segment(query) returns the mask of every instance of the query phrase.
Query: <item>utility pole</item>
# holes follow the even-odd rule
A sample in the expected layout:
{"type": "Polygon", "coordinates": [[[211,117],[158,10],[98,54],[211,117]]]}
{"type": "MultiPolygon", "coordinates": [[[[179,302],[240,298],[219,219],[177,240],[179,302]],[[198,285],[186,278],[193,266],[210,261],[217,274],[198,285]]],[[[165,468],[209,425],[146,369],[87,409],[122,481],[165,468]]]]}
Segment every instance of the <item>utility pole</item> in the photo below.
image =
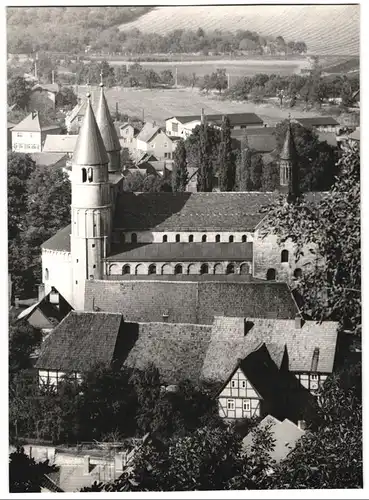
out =
{"type": "Polygon", "coordinates": [[[52,84],[54,84],[55,83],[54,70],[52,70],[52,84]]]}
{"type": "Polygon", "coordinates": [[[227,73],[227,87],[229,90],[230,86],[230,75],[231,74],[227,73]]]}
{"type": "Polygon", "coordinates": [[[176,65],[175,70],[175,87],[179,86],[178,85],[178,69],[176,65]]]}
{"type": "Polygon", "coordinates": [[[142,109],[142,121],[144,124],[145,120],[145,111],[143,107],[142,109]]]}

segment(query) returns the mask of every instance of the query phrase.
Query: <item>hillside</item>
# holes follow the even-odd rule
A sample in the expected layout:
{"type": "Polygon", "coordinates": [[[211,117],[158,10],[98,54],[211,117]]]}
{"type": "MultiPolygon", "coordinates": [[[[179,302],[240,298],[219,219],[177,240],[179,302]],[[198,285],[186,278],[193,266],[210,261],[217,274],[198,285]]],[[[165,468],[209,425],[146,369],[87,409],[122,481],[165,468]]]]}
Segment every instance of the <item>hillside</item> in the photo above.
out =
{"type": "Polygon", "coordinates": [[[206,30],[220,29],[234,32],[241,29],[255,31],[264,35],[276,36],[281,35],[286,39],[299,40],[304,40],[308,47],[310,53],[327,54],[359,55],[360,25],[360,7],[356,5],[289,5],[273,6],[260,5],[256,6],[219,6],[215,7],[205,6],[189,7],[185,6],[173,7],[158,7],[141,16],[134,21],[120,26],[121,31],[136,28],[144,32],[154,32],[158,34],[164,34],[176,29],[196,29],[200,27],[206,30]]]}

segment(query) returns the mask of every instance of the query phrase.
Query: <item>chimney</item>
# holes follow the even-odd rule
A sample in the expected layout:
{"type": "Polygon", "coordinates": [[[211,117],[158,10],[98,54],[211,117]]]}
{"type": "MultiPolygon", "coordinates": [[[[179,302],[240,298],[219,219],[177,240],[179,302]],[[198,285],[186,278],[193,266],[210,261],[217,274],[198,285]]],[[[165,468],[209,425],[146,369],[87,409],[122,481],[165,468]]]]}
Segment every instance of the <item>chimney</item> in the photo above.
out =
{"type": "Polygon", "coordinates": [[[89,455],[85,455],[83,458],[83,474],[85,475],[89,474],[90,470],[90,457],[89,455]]]}
{"type": "Polygon", "coordinates": [[[295,319],[295,329],[301,329],[303,325],[303,318],[300,316],[296,316],[295,319]]]}
{"type": "Polygon", "coordinates": [[[39,284],[38,287],[38,301],[41,301],[45,296],[45,285],[43,284],[39,284]]]}
{"type": "Polygon", "coordinates": [[[299,429],[305,431],[306,429],[306,421],[304,420],[298,420],[298,421],[297,425],[299,429]]]}

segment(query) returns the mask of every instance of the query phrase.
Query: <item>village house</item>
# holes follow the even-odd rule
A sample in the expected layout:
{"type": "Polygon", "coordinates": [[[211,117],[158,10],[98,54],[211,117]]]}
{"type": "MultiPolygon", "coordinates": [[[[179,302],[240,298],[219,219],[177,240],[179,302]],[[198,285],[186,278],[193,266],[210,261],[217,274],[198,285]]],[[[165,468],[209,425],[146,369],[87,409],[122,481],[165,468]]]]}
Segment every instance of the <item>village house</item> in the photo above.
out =
{"type": "Polygon", "coordinates": [[[304,406],[315,397],[316,389],[321,386],[334,367],[337,339],[337,323],[305,321],[300,317],[289,319],[215,316],[210,324],[192,324],[156,322],[132,322],[124,320],[121,313],[71,311],[54,329],[44,341],[36,364],[40,383],[56,384],[66,374],[79,380],[84,372],[90,370],[98,363],[117,368],[124,367],[145,370],[151,362],[159,371],[163,387],[174,386],[187,379],[197,383],[201,380],[221,387],[214,395],[218,402],[220,416],[225,419],[239,419],[270,414],[278,418],[287,418],[297,421],[304,406]]]}
{"type": "Polygon", "coordinates": [[[318,116],[320,117],[308,118],[295,118],[294,121],[295,121],[304,127],[312,129],[318,132],[332,132],[337,134],[339,129],[340,124],[333,117],[325,116],[318,116]]]}
{"type": "Polygon", "coordinates": [[[7,149],[11,149],[12,147],[12,130],[16,124],[12,123],[8,121],[7,124],[7,149]]]}
{"type": "MultiPolygon", "coordinates": [[[[166,134],[169,136],[179,137],[185,139],[190,136],[195,127],[201,124],[205,116],[203,109],[201,115],[196,115],[182,116],[178,115],[165,119],[166,134]]],[[[246,129],[257,127],[263,127],[264,123],[260,117],[253,113],[229,113],[227,115],[230,121],[231,130],[237,130],[246,129]]],[[[223,116],[220,114],[206,114],[206,120],[209,125],[213,125],[220,128],[223,116]]]]}
{"type": "Polygon", "coordinates": [[[34,153],[42,151],[47,134],[61,134],[61,127],[57,124],[45,124],[37,112],[32,112],[18,124],[13,127],[11,131],[12,135],[12,151],[23,153],[34,153]]]}
{"type": "Polygon", "coordinates": [[[56,97],[59,92],[60,88],[57,83],[52,83],[46,84],[38,83],[33,86],[30,93],[28,102],[27,107],[29,111],[41,111],[47,108],[55,109],[56,105],[56,97]]]}
{"type": "Polygon", "coordinates": [[[163,131],[161,127],[157,126],[155,122],[152,123],[146,122],[141,130],[136,137],[135,146],[135,151],[136,157],[141,155],[144,153],[153,153],[158,160],[169,160],[173,158],[173,153],[176,146],[176,141],[172,141],[170,137],[163,131]]]}

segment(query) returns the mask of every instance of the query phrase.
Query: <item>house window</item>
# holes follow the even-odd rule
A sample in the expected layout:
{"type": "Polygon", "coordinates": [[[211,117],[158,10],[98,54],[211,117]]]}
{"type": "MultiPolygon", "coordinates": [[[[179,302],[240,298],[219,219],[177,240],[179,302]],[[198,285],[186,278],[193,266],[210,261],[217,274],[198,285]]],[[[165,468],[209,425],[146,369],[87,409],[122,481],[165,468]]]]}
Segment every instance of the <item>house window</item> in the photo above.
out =
{"type": "Polygon", "coordinates": [[[207,237],[204,233],[204,235],[202,235],[202,242],[206,242],[207,241],[207,237]]]}
{"type": "Polygon", "coordinates": [[[122,273],[123,275],[126,274],[130,274],[130,266],[128,265],[124,265],[122,269],[122,273]]]}
{"type": "Polygon", "coordinates": [[[174,273],[175,274],[181,274],[183,273],[183,269],[182,265],[178,264],[175,266],[174,273]]]}
{"type": "Polygon", "coordinates": [[[229,237],[229,242],[233,242],[234,241],[234,237],[235,236],[231,235],[229,237]]]}
{"type": "Polygon", "coordinates": [[[209,272],[209,268],[207,264],[202,264],[200,270],[200,274],[208,274],[209,272]]]}
{"type": "Polygon", "coordinates": [[[165,149],[167,146],[168,148],[168,144],[166,141],[164,144],[165,149]]]}
{"type": "Polygon", "coordinates": [[[164,153],[164,158],[170,158],[170,153],[164,153]]]}
{"type": "Polygon", "coordinates": [[[84,184],[87,180],[87,172],[86,168],[82,168],[82,181],[84,184]]]}
{"type": "Polygon", "coordinates": [[[275,269],[271,268],[267,270],[266,279],[268,280],[272,280],[272,281],[276,279],[276,273],[275,269]]]}
{"type": "Polygon", "coordinates": [[[227,402],[227,409],[230,410],[234,410],[235,408],[235,400],[233,399],[228,399],[227,402]]]}
{"type": "Polygon", "coordinates": [[[247,242],[247,236],[246,235],[242,235],[242,242],[247,242]]]}
{"type": "Polygon", "coordinates": [[[234,388],[236,387],[236,384],[235,380],[232,380],[231,383],[231,387],[234,388]]]}
{"type": "Polygon", "coordinates": [[[232,263],[228,264],[226,270],[226,274],[234,274],[235,270],[234,265],[235,264],[232,263]]]}
{"type": "Polygon", "coordinates": [[[49,280],[49,271],[47,267],[45,270],[45,280],[49,280]]]}
{"type": "Polygon", "coordinates": [[[136,233],[132,233],[131,236],[131,242],[133,243],[137,243],[137,235],[136,233]]]}
{"type": "Polygon", "coordinates": [[[220,242],[220,236],[218,233],[215,238],[216,243],[217,242],[220,242]]]}
{"type": "Polygon", "coordinates": [[[318,380],[318,375],[316,374],[311,374],[311,380],[318,380]]]}
{"type": "Polygon", "coordinates": [[[294,273],[294,277],[297,279],[301,279],[302,277],[302,270],[300,268],[296,268],[298,269],[295,269],[294,273]]]}
{"type": "Polygon", "coordinates": [[[244,379],[242,382],[242,388],[246,388],[246,382],[244,379]]]}
{"type": "Polygon", "coordinates": [[[251,400],[245,399],[243,401],[243,410],[246,411],[250,411],[251,408],[250,401],[251,400]]]}
{"type": "Polygon", "coordinates": [[[94,169],[90,168],[88,170],[88,178],[89,182],[92,182],[93,180],[93,170],[94,169]]]}
{"type": "Polygon", "coordinates": [[[22,138],[23,137],[23,133],[19,132],[17,133],[17,137],[22,138]]]}
{"type": "Polygon", "coordinates": [[[289,253],[288,250],[282,250],[281,255],[281,262],[284,263],[288,262],[289,257],[289,253]]]}
{"type": "Polygon", "coordinates": [[[172,131],[177,133],[178,131],[178,124],[176,123],[172,123],[172,131]]]}
{"type": "Polygon", "coordinates": [[[151,264],[148,269],[148,273],[149,275],[154,274],[156,274],[156,266],[155,264],[151,264]]]}
{"type": "Polygon", "coordinates": [[[176,234],[175,240],[177,241],[175,242],[180,242],[180,234],[176,234]]]}
{"type": "Polygon", "coordinates": [[[95,244],[92,244],[92,248],[95,248],[95,244]]]}
{"type": "Polygon", "coordinates": [[[163,235],[163,239],[162,240],[163,242],[167,242],[168,240],[168,236],[167,235],[163,235]]]}
{"type": "Polygon", "coordinates": [[[191,233],[191,235],[189,235],[189,240],[187,241],[192,242],[194,241],[194,237],[191,233]]]}

